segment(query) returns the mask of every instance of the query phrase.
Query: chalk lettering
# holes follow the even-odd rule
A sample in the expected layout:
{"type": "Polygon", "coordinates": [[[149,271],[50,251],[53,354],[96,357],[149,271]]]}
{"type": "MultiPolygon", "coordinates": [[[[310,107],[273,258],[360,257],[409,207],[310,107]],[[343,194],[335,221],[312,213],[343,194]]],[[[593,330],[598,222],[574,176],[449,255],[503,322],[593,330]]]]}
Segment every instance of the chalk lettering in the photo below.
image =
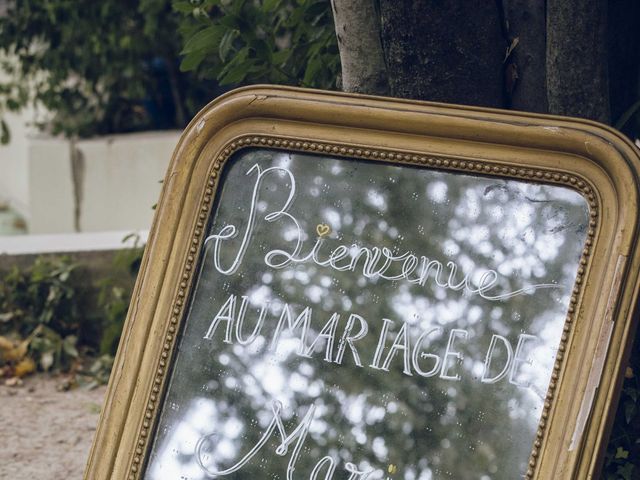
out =
{"type": "Polygon", "coordinates": [[[513,355],[513,350],[509,341],[503,336],[494,334],[492,337],[485,361],[483,374],[480,380],[484,383],[492,384],[496,383],[506,376],[509,371],[510,366],[513,355]],[[492,363],[493,355],[495,349],[498,341],[502,342],[505,348],[507,355],[507,360],[502,370],[493,377],[488,377],[492,363]]]}
{"type": "Polygon", "coordinates": [[[281,269],[293,264],[312,262],[319,266],[333,269],[337,271],[356,271],[359,267],[363,277],[371,279],[379,278],[390,281],[404,280],[410,283],[425,286],[431,281],[437,287],[455,291],[464,291],[491,301],[500,301],[541,289],[562,287],[553,283],[544,283],[527,286],[512,291],[494,292],[501,280],[495,270],[488,269],[483,272],[469,272],[457,278],[459,267],[454,261],[447,262],[446,267],[441,261],[408,251],[397,256],[387,247],[367,247],[355,244],[338,245],[322,257],[323,246],[328,244],[323,236],[318,237],[306,256],[302,254],[304,233],[298,220],[289,212],[294,200],[296,189],[296,181],[292,172],[284,167],[273,167],[263,170],[256,164],[247,171],[247,175],[256,174],[244,235],[230,266],[223,267],[221,257],[223,244],[237,236],[238,228],[233,225],[224,225],[218,233],[208,236],[205,240],[205,245],[213,241],[213,261],[216,269],[220,274],[231,275],[237,271],[250,244],[257,217],[257,204],[259,200],[261,186],[266,177],[278,173],[286,182],[283,188],[287,189],[287,198],[285,202],[268,213],[262,218],[269,223],[282,219],[288,225],[293,227],[294,237],[293,246],[287,250],[279,248],[267,252],[264,258],[265,265],[275,269],[281,269]],[[399,273],[390,273],[395,267],[399,267],[399,273]],[[478,278],[476,284],[471,278],[478,278]]]}
{"type": "Polygon", "coordinates": [[[218,312],[212,321],[204,337],[206,339],[212,339],[215,332],[219,324],[223,322],[227,323],[224,343],[232,343],[232,332],[235,314],[236,296],[232,294],[228,298],[218,312]]]}
{"type": "Polygon", "coordinates": [[[526,342],[536,340],[535,336],[527,334],[521,334],[519,337],[518,342],[515,353],[509,378],[510,383],[520,387],[527,387],[531,384],[529,382],[521,383],[517,381],[518,370],[521,364],[532,365],[532,361],[526,357],[522,357],[524,348],[526,342]]]}
{"type": "Polygon", "coordinates": [[[344,354],[346,346],[348,345],[353,355],[355,364],[360,367],[362,367],[362,365],[359,354],[353,342],[355,342],[364,338],[368,332],[368,325],[364,318],[356,314],[350,314],[348,321],[338,345],[338,349],[335,357],[334,362],[338,364],[342,364],[344,354]],[[360,323],[360,329],[357,334],[351,336],[351,332],[357,319],[360,323]]]}
{"type": "Polygon", "coordinates": [[[460,362],[462,361],[463,357],[462,353],[453,350],[455,338],[458,337],[466,339],[469,333],[465,330],[459,329],[451,329],[448,342],[442,362],[442,370],[440,376],[442,379],[459,381],[461,377],[458,373],[452,376],[447,373],[450,367],[447,359],[451,357],[456,359],[460,362]]]}
{"type": "MultiPolygon", "coordinates": [[[[296,467],[311,425],[314,419],[316,409],[314,403],[310,406],[301,421],[291,433],[287,434],[282,417],[282,403],[278,401],[273,401],[271,407],[273,415],[269,424],[256,444],[232,466],[218,470],[206,465],[207,450],[215,445],[216,433],[205,435],[199,438],[195,446],[195,455],[198,466],[210,477],[223,477],[239,471],[257,455],[265,446],[277,430],[281,441],[275,449],[275,455],[284,456],[288,454],[289,447],[295,442],[286,470],[286,480],[293,480],[296,467]]],[[[315,465],[310,475],[309,480],[317,480],[323,469],[325,469],[324,480],[329,480],[333,479],[336,467],[336,461],[328,455],[321,458],[315,465]]],[[[375,471],[360,471],[355,464],[348,461],[345,465],[345,470],[350,473],[349,480],[364,480],[375,471]]]]}
{"type": "Polygon", "coordinates": [[[306,350],[306,341],[307,335],[310,325],[312,310],[310,307],[306,307],[298,316],[295,321],[292,321],[292,316],[289,305],[285,304],[276,327],[271,346],[271,350],[276,350],[277,346],[284,324],[285,319],[290,333],[293,334],[294,330],[301,325],[300,344],[299,343],[298,354],[303,355],[306,350]]]}
{"type": "MultiPolygon", "coordinates": [[[[440,326],[418,329],[403,321],[396,334],[392,335],[390,331],[395,322],[391,319],[383,318],[377,342],[369,368],[387,373],[392,367],[400,369],[407,376],[419,375],[424,378],[439,376],[442,380],[459,381],[463,378],[460,369],[455,370],[465,357],[456,344],[469,338],[469,330],[454,328],[447,332],[440,326]],[[441,335],[448,335],[445,352],[426,351],[428,338],[441,335]],[[393,366],[393,360],[400,355],[403,361],[393,366]]],[[[311,326],[318,323],[313,319],[313,309],[309,306],[301,306],[297,317],[291,305],[284,303],[280,313],[268,323],[276,327],[270,330],[272,338],[264,343],[264,347],[275,354],[282,339],[294,338],[298,340],[297,355],[311,359],[318,351],[323,351],[323,360],[328,363],[343,364],[348,347],[356,367],[364,368],[357,343],[365,339],[369,333],[369,321],[356,313],[350,313],[341,334],[337,334],[343,316],[338,312],[332,313],[318,331],[311,326]],[[315,334],[310,344],[308,338],[315,334]]],[[[493,334],[485,357],[480,382],[489,385],[494,384],[508,377],[510,383],[521,388],[529,388],[529,383],[517,381],[522,364],[532,365],[532,360],[525,355],[526,346],[538,338],[528,334],[520,334],[515,352],[509,340],[498,334],[493,334]],[[501,350],[505,354],[504,364],[495,367],[494,363],[501,350]]],[[[249,296],[242,296],[239,308],[237,295],[230,295],[216,313],[203,338],[212,341],[218,328],[225,322],[226,326],[221,336],[224,343],[246,346],[258,338],[266,336],[265,327],[271,302],[263,302],[258,311],[258,318],[251,334],[247,336],[243,333],[243,326],[247,315],[249,296]]]]}
{"type": "Polygon", "coordinates": [[[419,376],[428,378],[437,374],[440,368],[440,364],[441,360],[439,356],[431,353],[426,353],[422,351],[423,344],[427,337],[433,333],[442,333],[442,327],[435,327],[428,330],[425,330],[419,337],[413,350],[412,361],[413,368],[419,376]],[[430,371],[423,371],[419,364],[419,358],[425,359],[430,358],[434,359],[434,365],[430,371]]]}
{"type": "Polygon", "coordinates": [[[337,326],[340,316],[338,313],[334,313],[329,320],[321,330],[314,341],[306,348],[302,354],[302,356],[311,357],[311,353],[314,351],[315,347],[323,338],[327,340],[325,351],[325,361],[330,362],[332,361],[333,348],[337,326]]]}
{"type": "Polygon", "coordinates": [[[403,351],[403,356],[404,366],[403,371],[406,375],[411,376],[410,351],[410,342],[407,328],[407,324],[403,322],[402,326],[395,338],[381,369],[387,371],[389,370],[389,366],[394,357],[399,351],[403,351]]]}

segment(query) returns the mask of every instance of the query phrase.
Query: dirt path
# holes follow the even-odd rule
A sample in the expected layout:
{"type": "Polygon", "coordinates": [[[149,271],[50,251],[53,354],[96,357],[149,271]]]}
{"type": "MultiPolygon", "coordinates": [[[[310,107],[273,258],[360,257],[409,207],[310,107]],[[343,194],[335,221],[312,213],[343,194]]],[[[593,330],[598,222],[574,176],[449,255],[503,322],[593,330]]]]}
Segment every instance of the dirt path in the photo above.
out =
{"type": "Polygon", "coordinates": [[[81,479],[95,429],[106,388],[102,387],[90,391],[78,388],[65,392],[58,391],[56,387],[60,384],[62,380],[40,375],[25,379],[23,386],[17,387],[10,387],[0,384],[0,479],[15,480],[45,479],[50,480],[70,480],[81,479]]]}

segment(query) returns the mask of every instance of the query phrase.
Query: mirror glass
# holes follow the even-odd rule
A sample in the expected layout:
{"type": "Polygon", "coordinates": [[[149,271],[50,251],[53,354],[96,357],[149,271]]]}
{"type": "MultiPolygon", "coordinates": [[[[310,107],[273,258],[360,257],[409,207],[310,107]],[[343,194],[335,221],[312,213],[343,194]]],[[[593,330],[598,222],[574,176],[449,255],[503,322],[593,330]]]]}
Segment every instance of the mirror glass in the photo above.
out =
{"type": "Polygon", "coordinates": [[[220,185],[145,472],[145,479],[385,479],[515,479],[525,473],[560,340],[588,224],[588,204],[578,192],[559,186],[409,166],[261,149],[239,151],[227,164],[220,185]]]}

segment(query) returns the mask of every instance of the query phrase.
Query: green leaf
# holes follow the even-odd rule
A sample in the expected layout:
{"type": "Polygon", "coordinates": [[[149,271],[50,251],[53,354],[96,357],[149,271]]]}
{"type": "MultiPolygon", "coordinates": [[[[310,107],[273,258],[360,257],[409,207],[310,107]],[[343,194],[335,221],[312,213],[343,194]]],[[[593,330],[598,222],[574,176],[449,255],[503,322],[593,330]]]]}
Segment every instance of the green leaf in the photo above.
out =
{"type": "Polygon", "coordinates": [[[227,0],[227,2],[225,2],[230,10],[232,12],[233,12],[237,15],[239,15],[243,10],[246,4],[249,3],[250,6],[252,2],[247,2],[247,0],[227,0]]]}
{"type": "Polygon", "coordinates": [[[219,79],[223,78],[229,71],[245,61],[247,59],[249,52],[249,48],[245,47],[236,52],[232,59],[228,62],[226,64],[221,70],[215,78],[219,79]]]}
{"type": "Polygon", "coordinates": [[[276,52],[272,55],[272,61],[274,65],[281,65],[285,63],[289,58],[291,54],[291,51],[287,49],[288,50],[283,50],[276,52]]]}
{"type": "Polygon", "coordinates": [[[182,54],[187,54],[195,51],[204,50],[214,50],[220,42],[226,30],[217,25],[212,25],[194,34],[186,43],[181,53],[182,54]]]}
{"type": "Polygon", "coordinates": [[[193,4],[187,1],[174,1],[172,4],[172,9],[177,12],[190,14],[193,12],[194,8],[193,4]]]}
{"type": "Polygon", "coordinates": [[[265,0],[263,4],[263,10],[266,12],[272,12],[276,10],[277,10],[280,5],[282,0],[265,0]]]}
{"type": "Polygon", "coordinates": [[[241,20],[238,16],[231,14],[227,14],[219,19],[219,25],[226,27],[230,30],[238,30],[241,25],[241,20]]]}
{"type": "Polygon", "coordinates": [[[310,84],[323,67],[321,60],[317,57],[314,57],[308,62],[303,81],[306,85],[310,84]]]}
{"type": "Polygon", "coordinates": [[[621,447],[618,447],[616,451],[615,459],[627,459],[629,455],[629,451],[628,451],[621,447]]]}
{"type": "Polygon", "coordinates": [[[252,62],[244,62],[239,64],[228,70],[228,72],[221,78],[219,80],[220,85],[224,85],[235,84],[240,83],[246,76],[251,66],[252,62]]]}
{"type": "Polygon", "coordinates": [[[204,59],[206,55],[206,53],[202,51],[194,51],[185,56],[182,60],[180,67],[180,71],[184,72],[194,70],[197,68],[204,59]]]}
{"type": "Polygon", "coordinates": [[[238,30],[228,30],[223,36],[220,42],[218,52],[219,50],[219,56],[222,61],[226,61],[229,54],[233,46],[233,43],[238,34],[238,30]]]}

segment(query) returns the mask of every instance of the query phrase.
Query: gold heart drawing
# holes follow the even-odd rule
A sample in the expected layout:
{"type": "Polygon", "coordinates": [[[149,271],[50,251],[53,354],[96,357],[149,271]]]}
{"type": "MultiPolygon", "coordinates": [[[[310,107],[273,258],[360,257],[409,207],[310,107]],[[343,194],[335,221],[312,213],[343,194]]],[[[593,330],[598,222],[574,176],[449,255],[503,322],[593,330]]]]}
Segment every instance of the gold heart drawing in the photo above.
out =
{"type": "Polygon", "coordinates": [[[318,236],[323,237],[328,236],[331,232],[331,227],[328,225],[323,223],[317,225],[316,230],[318,236]]]}

